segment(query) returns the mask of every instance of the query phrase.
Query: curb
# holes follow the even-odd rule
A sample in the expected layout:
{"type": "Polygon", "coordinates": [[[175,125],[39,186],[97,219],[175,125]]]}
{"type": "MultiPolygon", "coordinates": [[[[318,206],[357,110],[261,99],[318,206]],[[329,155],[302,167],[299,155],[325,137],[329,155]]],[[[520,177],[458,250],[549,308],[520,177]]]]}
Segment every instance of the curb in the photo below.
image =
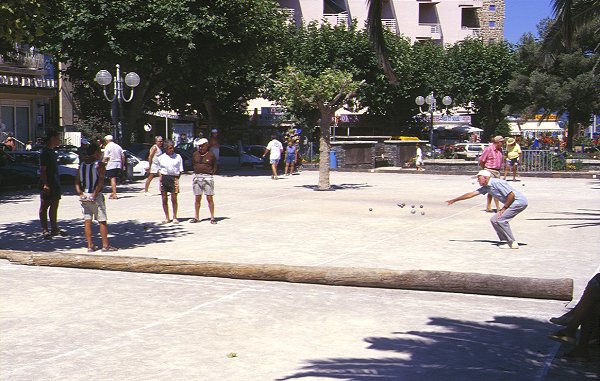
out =
{"type": "Polygon", "coordinates": [[[551,279],[516,277],[474,273],[424,270],[402,271],[376,268],[295,266],[275,264],[252,264],[160,259],[156,258],[98,255],[75,255],[59,253],[40,253],[4,250],[0,250],[0,259],[6,259],[13,263],[26,265],[91,269],[146,273],[188,275],[237,279],[316,284],[323,285],[396,289],[470,294],[570,301],[573,293],[573,280],[565,278],[551,279]]]}

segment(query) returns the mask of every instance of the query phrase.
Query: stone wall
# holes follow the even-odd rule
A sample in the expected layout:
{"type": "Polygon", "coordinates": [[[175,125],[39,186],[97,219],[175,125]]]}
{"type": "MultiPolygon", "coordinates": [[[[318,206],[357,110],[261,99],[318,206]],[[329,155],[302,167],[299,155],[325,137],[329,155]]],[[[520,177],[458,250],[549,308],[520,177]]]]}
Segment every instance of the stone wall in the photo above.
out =
{"type": "Polygon", "coordinates": [[[489,42],[491,40],[498,42],[503,40],[504,32],[505,10],[505,0],[483,0],[483,6],[477,10],[477,12],[481,27],[480,34],[481,39],[485,42],[489,42]],[[494,22],[495,26],[490,26],[490,22],[494,22]],[[495,10],[491,10],[491,7],[495,7],[495,10]]]}

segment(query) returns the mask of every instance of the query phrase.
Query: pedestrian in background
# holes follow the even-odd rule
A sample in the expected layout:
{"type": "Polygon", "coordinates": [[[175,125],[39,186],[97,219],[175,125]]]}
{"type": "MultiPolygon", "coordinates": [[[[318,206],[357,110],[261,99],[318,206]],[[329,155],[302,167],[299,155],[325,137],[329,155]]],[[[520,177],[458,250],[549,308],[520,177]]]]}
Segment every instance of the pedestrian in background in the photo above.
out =
{"type": "Polygon", "coordinates": [[[216,224],[214,213],[214,175],[217,169],[217,160],[213,153],[209,150],[208,140],[203,138],[198,141],[199,146],[198,150],[193,153],[193,162],[194,176],[192,186],[195,199],[195,214],[189,223],[196,223],[200,221],[199,217],[199,213],[201,205],[202,195],[206,195],[206,199],[208,204],[210,215],[210,220],[211,224],[216,224]]]}
{"type": "Polygon", "coordinates": [[[107,216],[104,196],[102,192],[106,170],[105,165],[101,160],[102,156],[100,147],[95,143],[88,145],[87,150],[84,156],[84,161],[80,163],[76,178],[75,189],[80,198],[84,221],[84,232],[88,247],[87,251],[91,253],[100,249],[93,243],[92,232],[92,219],[98,221],[102,244],[101,252],[107,252],[118,251],[115,247],[110,246],[108,236],[107,216]]]}
{"type": "Polygon", "coordinates": [[[144,193],[147,196],[151,196],[149,189],[151,183],[154,177],[158,176],[159,166],[158,159],[163,153],[163,136],[155,136],[155,143],[150,149],[148,157],[148,161],[150,166],[148,172],[148,178],[146,179],[144,193]]]}
{"type": "MultiPolygon", "coordinates": [[[[479,162],[481,169],[489,171],[495,179],[500,179],[500,172],[504,158],[502,150],[504,139],[502,136],[495,136],[488,147],[485,148],[479,160],[479,162]]],[[[499,210],[499,204],[498,199],[493,197],[492,194],[488,194],[486,208],[486,212],[494,212],[491,206],[492,200],[493,199],[496,207],[496,211],[499,210]]]]}
{"type": "Polygon", "coordinates": [[[513,181],[516,181],[517,168],[522,158],[522,151],[519,144],[517,143],[515,139],[511,137],[506,140],[507,147],[506,148],[506,158],[505,169],[503,177],[506,181],[509,170],[512,169],[513,181]]]}
{"type": "Polygon", "coordinates": [[[106,143],[104,150],[104,156],[103,160],[106,165],[106,175],[110,180],[112,192],[108,199],[118,199],[116,186],[117,182],[117,178],[119,178],[125,163],[125,157],[121,146],[114,142],[113,141],[113,135],[106,135],[104,139],[106,143]]]}
{"type": "Polygon", "coordinates": [[[424,170],[423,165],[424,165],[423,158],[422,149],[420,144],[417,144],[416,147],[416,154],[415,161],[416,169],[417,171],[424,170]]]}
{"type": "Polygon", "coordinates": [[[528,206],[528,202],[525,196],[520,192],[514,189],[504,180],[493,178],[493,176],[488,170],[480,170],[477,175],[478,182],[481,187],[475,191],[467,193],[453,199],[446,201],[449,206],[458,201],[469,199],[478,195],[491,194],[496,198],[503,202],[504,206],[489,220],[496,232],[498,237],[502,242],[498,247],[502,249],[519,249],[518,243],[515,239],[509,224],[511,220],[528,206]]]}
{"type": "Polygon", "coordinates": [[[220,144],[218,134],[218,130],[216,129],[212,129],[211,132],[209,140],[209,148],[215,157],[217,161],[218,162],[220,155],[220,144]]]}
{"type": "Polygon", "coordinates": [[[165,215],[165,220],[161,223],[166,224],[171,222],[178,224],[179,222],[177,218],[178,204],[179,182],[180,175],[183,170],[183,162],[181,156],[174,151],[174,142],[171,140],[167,140],[165,144],[165,152],[158,159],[161,190],[161,194],[163,210],[165,215]],[[170,219],[168,200],[168,194],[171,193],[171,199],[173,214],[173,219],[170,219]]]}
{"type": "Polygon", "coordinates": [[[57,219],[57,213],[62,192],[58,170],[58,156],[54,149],[60,144],[58,131],[49,131],[44,140],[45,144],[40,153],[39,166],[40,164],[40,183],[41,187],[39,217],[42,229],[43,239],[49,239],[56,235],[67,236],[66,232],[59,229],[57,219]],[[50,226],[51,230],[48,229],[48,218],[50,221],[50,226]]]}
{"type": "Polygon", "coordinates": [[[298,151],[297,147],[291,139],[290,139],[286,148],[285,155],[285,168],[284,172],[285,176],[291,175],[294,171],[294,166],[298,158],[298,151]]]}
{"type": "Polygon", "coordinates": [[[272,172],[271,179],[278,180],[277,167],[283,153],[283,147],[282,143],[277,140],[275,134],[271,134],[271,140],[268,144],[262,156],[264,158],[269,152],[269,155],[272,172]]]}

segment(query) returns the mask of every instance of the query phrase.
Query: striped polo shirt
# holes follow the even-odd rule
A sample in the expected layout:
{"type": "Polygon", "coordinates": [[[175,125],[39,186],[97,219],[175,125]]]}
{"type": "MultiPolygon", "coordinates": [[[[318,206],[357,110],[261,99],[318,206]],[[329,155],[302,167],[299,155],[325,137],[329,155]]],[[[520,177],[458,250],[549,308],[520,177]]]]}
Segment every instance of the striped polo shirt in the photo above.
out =
{"type": "Polygon", "coordinates": [[[86,162],[80,164],[80,180],[84,193],[93,193],[96,186],[99,180],[98,167],[99,163],[100,162],[96,161],[92,163],[84,163],[86,162]]]}

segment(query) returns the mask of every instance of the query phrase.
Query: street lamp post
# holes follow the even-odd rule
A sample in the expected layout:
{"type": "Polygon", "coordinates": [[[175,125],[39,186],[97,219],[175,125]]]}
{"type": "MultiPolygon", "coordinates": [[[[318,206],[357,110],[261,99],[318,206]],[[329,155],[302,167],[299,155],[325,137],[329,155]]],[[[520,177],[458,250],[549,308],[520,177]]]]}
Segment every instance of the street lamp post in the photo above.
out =
{"type": "MultiPolygon", "coordinates": [[[[433,138],[434,126],[433,115],[436,110],[436,99],[433,90],[427,97],[419,96],[415,97],[415,102],[419,107],[420,113],[423,114],[429,113],[430,131],[430,137],[431,153],[433,159],[435,151],[434,149],[433,138]],[[420,108],[426,103],[429,107],[427,111],[424,111],[420,108]]],[[[442,98],[442,102],[446,107],[446,111],[448,106],[452,103],[452,98],[449,96],[445,96],[442,98]]]]}
{"type": "Polygon", "coordinates": [[[122,130],[123,102],[131,102],[134,95],[134,88],[138,86],[140,82],[140,78],[138,74],[134,72],[126,73],[124,80],[121,76],[120,65],[116,63],[116,74],[113,89],[113,95],[108,97],[107,86],[111,83],[113,78],[110,72],[106,70],[102,70],[98,71],[95,77],[95,81],[99,84],[103,86],[103,92],[105,97],[111,104],[111,116],[113,121],[115,140],[120,144],[122,140],[122,130]],[[124,93],[125,86],[130,87],[130,92],[129,97],[126,97],[124,93]]]}

